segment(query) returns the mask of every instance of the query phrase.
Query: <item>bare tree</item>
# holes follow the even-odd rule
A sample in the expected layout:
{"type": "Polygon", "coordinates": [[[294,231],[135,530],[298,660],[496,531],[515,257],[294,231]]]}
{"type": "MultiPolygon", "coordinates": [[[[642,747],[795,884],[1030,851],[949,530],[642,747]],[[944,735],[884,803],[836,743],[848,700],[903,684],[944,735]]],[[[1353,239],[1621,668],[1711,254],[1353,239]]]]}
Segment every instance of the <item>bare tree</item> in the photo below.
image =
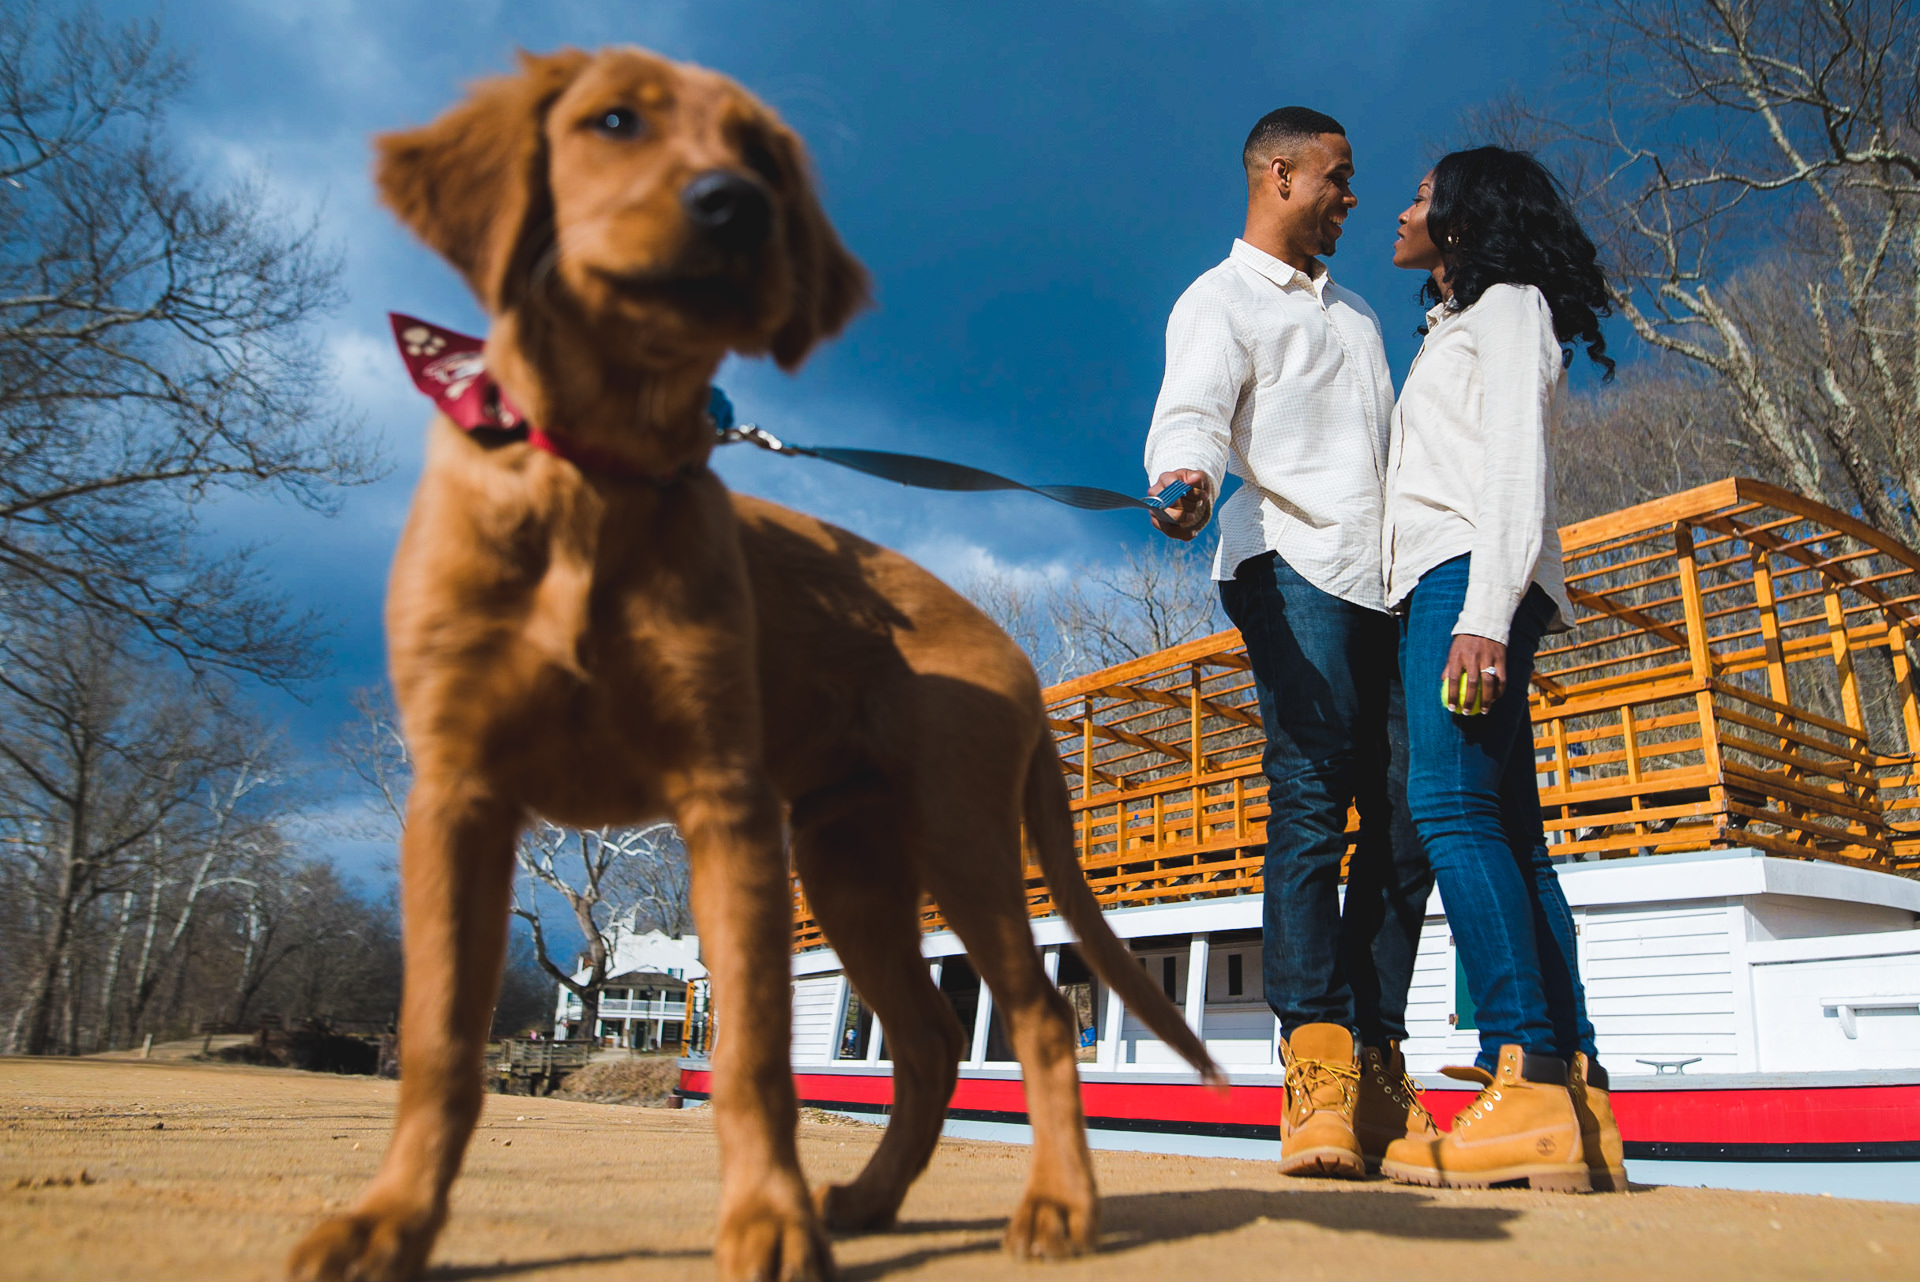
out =
{"type": "Polygon", "coordinates": [[[582,1036],[592,1037],[597,1023],[601,988],[607,977],[612,953],[614,923],[627,906],[617,898],[621,889],[631,890],[639,880],[628,866],[638,862],[657,863],[656,847],[680,844],[672,824],[658,823],[638,828],[570,829],[541,820],[524,832],[515,850],[524,876],[517,884],[513,912],[530,925],[536,957],[545,972],[582,1003],[582,1036]],[[543,887],[565,903],[585,945],[574,968],[564,967],[552,958],[538,888],[543,887]]]}
{"type": "Polygon", "coordinates": [[[9,1040],[15,1049],[38,1055],[52,1048],[55,998],[74,962],[76,939],[87,910],[98,897],[119,890],[140,848],[186,821],[207,775],[223,762],[200,706],[176,692],[142,685],[116,634],[80,613],[16,625],[5,637],[0,663],[0,805],[12,854],[25,864],[25,884],[39,928],[32,951],[20,960],[28,969],[26,1000],[18,1007],[9,1040]]]}
{"type": "MultiPolygon", "coordinates": [[[[615,921],[622,919],[637,929],[658,929],[676,937],[692,929],[688,864],[684,845],[672,824],[581,831],[537,820],[520,837],[516,851],[522,874],[517,885],[514,911],[531,933],[531,955],[543,972],[581,1000],[586,1013],[582,1025],[590,1031],[597,1016],[599,987],[606,977],[615,921]],[[547,914],[560,904],[584,945],[577,966],[555,961],[556,948],[564,958],[564,945],[554,938],[547,914]],[[589,972],[584,982],[573,977],[581,968],[589,972]]],[[[397,836],[404,827],[406,798],[412,779],[411,763],[389,691],[383,687],[354,695],[358,716],[336,739],[334,752],[366,788],[380,827],[397,836]]],[[[507,987],[528,988],[526,976],[517,976],[507,987]]],[[[527,957],[516,950],[509,964],[524,965],[527,957]]]]}
{"type": "Polygon", "coordinates": [[[357,716],[341,728],[332,745],[333,755],[358,779],[373,810],[372,823],[361,830],[396,839],[405,826],[407,796],[412,782],[412,764],[390,689],[385,685],[353,691],[351,701],[357,716]]]}
{"type": "Polygon", "coordinates": [[[1700,370],[1675,361],[1652,359],[1623,365],[1615,382],[1572,395],[1553,442],[1554,474],[1558,516],[1562,523],[1576,522],[1684,490],[1707,481],[1752,470],[1753,452],[1737,426],[1737,415],[1724,388],[1700,370]]]}
{"type": "Polygon", "coordinates": [[[1705,373],[1724,391],[1731,416],[1767,470],[1806,494],[1862,511],[1874,524],[1910,539],[1916,534],[1914,496],[1920,493],[1920,85],[1920,25],[1909,0],[1573,0],[1565,7],[1593,115],[1572,121],[1547,120],[1512,107],[1476,122],[1478,132],[1512,141],[1555,142],[1617,273],[1613,305],[1641,340],[1705,373]]]}
{"type": "Polygon", "coordinates": [[[228,886],[254,901],[278,888],[284,854],[279,824],[286,816],[281,809],[264,810],[255,804],[256,795],[283,782],[274,737],[250,733],[236,742],[239,754],[223,773],[202,779],[196,815],[197,825],[190,841],[168,840],[159,832],[134,850],[135,877],[127,882],[103,1002],[102,1041],[112,1041],[119,957],[136,905],[144,899],[137,942],[128,974],[127,1023],[130,1030],[140,1028],[163,977],[173,971],[207,901],[228,886]]]}
{"type": "Polygon", "coordinates": [[[627,842],[625,855],[611,866],[606,882],[611,902],[616,905],[627,927],[638,932],[656,930],[673,938],[694,931],[691,907],[690,866],[687,849],[676,827],[670,824],[656,824],[640,830],[644,839],[627,842]]]}
{"type": "Polygon", "coordinates": [[[293,862],[283,854],[277,862],[277,875],[258,878],[244,899],[235,898],[232,912],[237,927],[228,934],[242,945],[240,965],[232,967],[231,1022],[244,1025],[258,1004],[295,1019],[325,1022],[391,1023],[398,1015],[401,967],[399,929],[392,901],[380,902],[357,894],[328,862],[314,860],[293,862]]]}
{"type": "Polygon", "coordinates": [[[1142,656],[1227,627],[1210,571],[1211,553],[1195,544],[1181,544],[1155,537],[1151,542],[1123,547],[1112,563],[1083,565],[1064,576],[1040,575],[1008,567],[976,572],[961,589],[1025,649],[1045,684],[1142,656]]]}
{"type": "Polygon", "coordinates": [[[189,177],[169,153],[164,136],[166,106],[189,81],[184,64],[163,49],[154,23],[108,28],[89,10],[46,22],[31,0],[0,0],[0,610],[14,611],[24,587],[120,620],[200,670],[242,671],[284,683],[313,673],[320,663],[315,620],[294,615],[250,568],[249,552],[210,553],[196,539],[194,507],[219,492],[277,492],[324,511],[336,500],[337,486],[373,479],[380,467],[355,422],[342,416],[312,321],[339,301],[337,264],[309,227],[290,226],[258,184],[217,192],[189,177]]]}

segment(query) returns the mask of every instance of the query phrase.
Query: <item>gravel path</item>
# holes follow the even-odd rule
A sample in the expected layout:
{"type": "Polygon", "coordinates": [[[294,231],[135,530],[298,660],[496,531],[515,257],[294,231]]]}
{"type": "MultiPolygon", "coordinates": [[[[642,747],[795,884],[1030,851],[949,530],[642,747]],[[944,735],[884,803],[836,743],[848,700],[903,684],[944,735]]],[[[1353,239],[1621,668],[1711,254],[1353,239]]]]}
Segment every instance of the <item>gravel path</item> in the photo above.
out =
{"type": "MultiPolygon", "coordinates": [[[[1061,1266],[1014,1266],[997,1253],[998,1234],[1023,1182],[1028,1153],[1018,1146],[948,1140],[911,1194],[895,1231],[835,1243],[846,1280],[1027,1277],[1042,1282],[1239,1278],[1555,1278],[1911,1279],[1920,1276],[1920,1208],[1889,1203],[1669,1188],[1609,1196],[1573,1197],[1518,1192],[1464,1193],[1285,1179],[1258,1162],[1096,1152],[1105,1203],[1103,1254],[1061,1266]]],[[[140,1061],[0,1059],[0,1280],[272,1279],[300,1232],[324,1211],[345,1206],[376,1167],[387,1132],[396,1089],[391,1082],[261,1069],[140,1061]]],[[[707,1257],[717,1190],[715,1142],[707,1113],[491,1096],[430,1275],[438,1279],[671,1279],[711,1277],[707,1257]]],[[[811,1180],[850,1177],[878,1139],[875,1127],[804,1122],[800,1149],[811,1180]]]]}

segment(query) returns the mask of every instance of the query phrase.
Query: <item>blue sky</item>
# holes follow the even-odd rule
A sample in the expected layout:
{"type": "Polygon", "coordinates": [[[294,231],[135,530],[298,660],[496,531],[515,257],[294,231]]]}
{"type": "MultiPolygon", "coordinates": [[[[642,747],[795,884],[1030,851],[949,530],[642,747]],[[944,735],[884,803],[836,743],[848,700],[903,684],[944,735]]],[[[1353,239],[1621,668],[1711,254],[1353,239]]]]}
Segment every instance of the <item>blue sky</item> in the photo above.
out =
{"type": "MultiPolygon", "coordinates": [[[[874,275],[878,305],[792,378],[763,363],[730,362],[720,378],[744,416],[792,439],[929,453],[1026,478],[1141,489],[1140,445],[1162,372],[1165,315],[1182,288],[1225,254],[1245,210],[1238,151],[1250,123],[1271,107],[1303,102],[1341,118],[1356,150],[1360,202],[1330,268],[1380,312],[1396,378],[1414,354],[1418,279],[1389,264],[1394,219],[1461,110],[1515,86],[1532,95],[1552,93],[1563,58],[1547,5],[1466,0],[1324,4],[771,2],[418,3],[414,0],[198,0],[193,4],[105,3],[108,18],[160,15],[170,42],[193,60],[198,78],[172,117],[172,136],[212,180],[261,174],[294,216],[313,216],[344,256],[349,304],[324,325],[341,386],[393,461],[390,479],[354,493],[331,521],[278,504],[227,503],[213,515],[222,535],[267,541],[262,566],[298,604],[321,611],[334,625],[334,675],[295,700],[267,697],[299,749],[316,753],[349,714],[348,693],[382,678],[379,608],[386,566],[417,473],[427,412],[390,349],[383,315],[393,308],[476,331],[484,321],[456,277],[377,206],[368,179],[370,134],[426,121],[456,99],[466,81],[507,67],[514,49],[635,43],[728,72],[775,106],[810,144],[828,212],[874,275]]],[[[820,515],[905,552],[951,580],[987,563],[1041,569],[1106,558],[1149,534],[1140,515],[1077,513],[1037,498],[927,495],[809,463],[724,452],[718,466],[731,485],[820,515]]],[[[373,867],[384,846],[335,841],[348,866],[373,867]]]]}

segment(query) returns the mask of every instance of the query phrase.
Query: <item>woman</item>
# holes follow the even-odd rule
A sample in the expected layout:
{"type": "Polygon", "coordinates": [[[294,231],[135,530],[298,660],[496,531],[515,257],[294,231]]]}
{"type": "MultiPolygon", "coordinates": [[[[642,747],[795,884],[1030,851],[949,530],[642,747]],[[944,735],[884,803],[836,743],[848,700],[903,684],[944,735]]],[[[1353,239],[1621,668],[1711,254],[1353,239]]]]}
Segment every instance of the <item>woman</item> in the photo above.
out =
{"type": "Polygon", "coordinates": [[[1409,709],[1409,806],[1434,869],[1478,1015],[1481,1049],[1474,1068],[1445,1070],[1483,1088],[1444,1138],[1399,1140],[1388,1150],[1382,1170],[1399,1181],[1478,1188],[1524,1178],[1535,1189],[1625,1188],[1619,1145],[1578,977],[1572,918],[1544,844],[1527,695],[1534,653],[1544,633],[1570,628],[1547,450],[1575,340],[1612,376],[1597,318],[1608,310],[1595,250],[1550,174],[1528,154],[1486,147],[1447,155],[1429,173],[1400,221],[1394,264],[1429,272],[1426,336],[1394,411],[1388,470],[1384,555],[1389,605],[1401,615],[1401,664],[1409,709]]]}

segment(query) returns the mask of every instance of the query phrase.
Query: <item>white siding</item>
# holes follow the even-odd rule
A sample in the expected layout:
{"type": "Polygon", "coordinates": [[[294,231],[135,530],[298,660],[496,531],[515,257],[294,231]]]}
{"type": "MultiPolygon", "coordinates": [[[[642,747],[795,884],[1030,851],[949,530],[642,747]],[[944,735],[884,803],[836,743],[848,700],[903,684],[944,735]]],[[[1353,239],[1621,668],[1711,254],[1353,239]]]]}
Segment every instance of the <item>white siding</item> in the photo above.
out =
{"type": "Polygon", "coordinates": [[[801,978],[793,984],[793,1031],[792,1058],[795,1063],[816,1063],[829,1059],[837,1029],[833,1027],[838,1005],[840,974],[801,978]]]}
{"type": "Polygon", "coordinates": [[[1262,960],[1261,945],[1257,942],[1213,946],[1209,950],[1206,1000],[1211,1005],[1262,1001],[1262,960]],[[1241,958],[1241,992],[1235,995],[1229,991],[1229,973],[1232,955],[1241,958]]]}
{"type": "MultiPolygon", "coordinates": [[[[1158,1040],[1132,1012],[1128,1010],[1122,1024],[1120,1055],[1121,1063],[1172,1067],[1185,1065],[1177,1054],[1158,1040]]],[[[1157,988],[1164,986],[1166,962],[1172,961],[1173,991],[1172,999],[1176,1006],[1184,1006],[1187,990],[1189,951],[1183,947],[1176,950],[1163,949],[1135,954],[1136,964],[1141,966],[1157,988]]]]}
{"type": "Polygon", "coordinates": [[[1809,956],[1777,961],[1757,960],[1751,971],[1758,1022],[1759,1070],[1766,1072],[1910,1068],[1920,1061],[1920,938],[1909,951],[1869,956],[1847,956],[1849,939],[1837,937],[1819,942],[1837,956],[1809,956]],[[1825,1004],[1841,998],[1876,998],[1911,1002],[1900,1007],[1857,1011],[1854,1038],[1846,1037],[1836,1006],[1825,1004]]]}
{"type": "Polygon", "coordinates": [[[1206,1047],[1220,1064],[1244,1069],[1269,1067],[1273,1061],[1275,1019],[1263,998],[1261,945],[1257,940],[1226,944],[1214,944],[1209,952],[1203,1032],[1206,1047]],[[1229,982],[1232,956],[1239,956],[1241,985],[1237,994],[1231,992],[1229,982]]]}
{"type": "Polygon", "coordinates": [[[1208,1005],[1205,1015],[1204,1029],[1206,1046],[1215,1059],[1223,1065],[1247,1067],[1264,1067],[1272,1064],[1275,1017],[1263,1002],[1248,1003],[1237,999],[1231,1004],[1208,1005]]]}
{"type": "Polygon", "coordinates": [[[1640,1059],[1668,1060],[1701,1057],[1687,1072],[1736,1072],[1741,1066],[1728,912],[1724,901],[1589,908],[1584,917],[1582,947],[1589,1014],[1595,1024],[1600,1058],[1616,1076],[1652,1072],[1640,1059]]]}
{"type": "Polygon", "coordinates": [[[1432,1073],[1444,1065],[1463,1063],[1462,1053],[1452,1047],[1456,1039],[1448,1019],[1454,1011],[1453,990],[1454,961],[1446,920],[1438,916],[1425,919],[1409,993],[1407,1020],[1409,1037],[1403,1048],[1412,1071],[1432,1073]]]}

